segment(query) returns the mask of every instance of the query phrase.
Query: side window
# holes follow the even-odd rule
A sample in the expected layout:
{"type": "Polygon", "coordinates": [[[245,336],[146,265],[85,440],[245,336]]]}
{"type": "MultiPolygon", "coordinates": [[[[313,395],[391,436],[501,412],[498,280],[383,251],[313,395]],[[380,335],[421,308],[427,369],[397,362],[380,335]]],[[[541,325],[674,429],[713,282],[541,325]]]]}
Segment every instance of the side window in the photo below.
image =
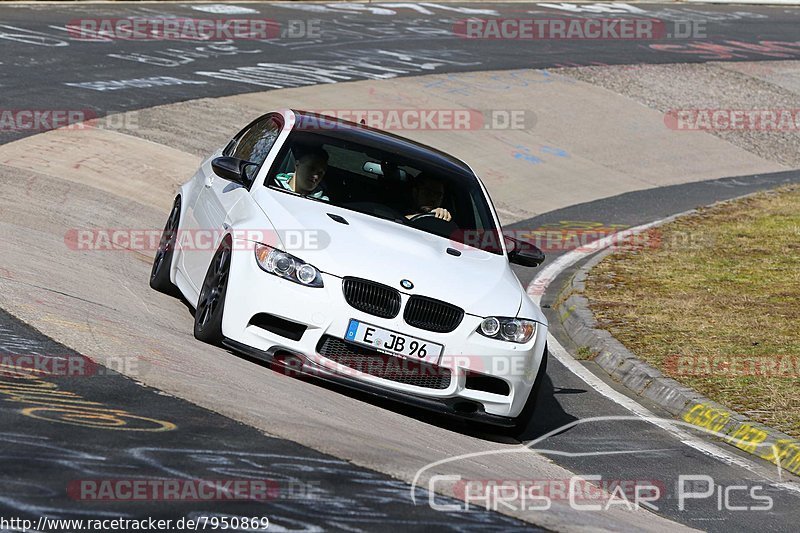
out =
{"type": "Polygon", "coordinates": [[[251,167],[250,178],[254,178],[258,169],[263,164],[281,131],[281,123],[273,117],[266,117],[253,124],[236,139],[227,146],[224,153],[236,158],[254,163],[258,166],[251,167]]]}

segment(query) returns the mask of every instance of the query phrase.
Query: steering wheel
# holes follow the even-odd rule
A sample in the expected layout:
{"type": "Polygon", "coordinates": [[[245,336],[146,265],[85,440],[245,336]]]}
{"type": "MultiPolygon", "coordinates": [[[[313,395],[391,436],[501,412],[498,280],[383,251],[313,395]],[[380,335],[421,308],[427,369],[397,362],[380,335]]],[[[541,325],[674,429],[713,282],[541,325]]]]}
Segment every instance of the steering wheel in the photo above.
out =
{"type": "MultiPolygon", "coordinates": [[[[408,218],[409,222],[411,222],[427,217],[435,217],[435,213],[431,212],[427,212],[425,213],[421,213],[416,215],[409,219],[408,218]]],[[[446,221],[442,219],[440,219],[444,222],[446,221]]]]}
{"type": "Polygon", "coordinates": [[[437,218],[434,212],[429,212],[416,215],[408,220],[408,225],[414,228],[442,237],[449,238],[452,234],[458,230],[458,225],[452,220],[446,220],[441,218],[437,218]]]}

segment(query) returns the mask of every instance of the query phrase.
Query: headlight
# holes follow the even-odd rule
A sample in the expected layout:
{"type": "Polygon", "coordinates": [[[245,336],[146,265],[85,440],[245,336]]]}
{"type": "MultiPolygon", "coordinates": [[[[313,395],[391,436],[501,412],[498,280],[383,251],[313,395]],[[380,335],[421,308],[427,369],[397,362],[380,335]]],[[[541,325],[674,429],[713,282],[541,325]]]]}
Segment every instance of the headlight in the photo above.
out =
{"type": "Polygon", "coordinates": [[[479,333],[487,337],[505,341],[523,344],[529,341],[535,333],[536,329],[536,322],[530,320],[514,318],[492,317],[488,317],[482,321],[478,329],[479,333]]]}
{"type": "Polygon", "coordinates": [[[302,285],[312,287],[323,287],[323,282],[319,271],[313,266],[304,262],[298,258],[290,254],[263,244],[257,243],[255,246],[255,254],[256,260],[260,267],[267,272],[302,285]]]}

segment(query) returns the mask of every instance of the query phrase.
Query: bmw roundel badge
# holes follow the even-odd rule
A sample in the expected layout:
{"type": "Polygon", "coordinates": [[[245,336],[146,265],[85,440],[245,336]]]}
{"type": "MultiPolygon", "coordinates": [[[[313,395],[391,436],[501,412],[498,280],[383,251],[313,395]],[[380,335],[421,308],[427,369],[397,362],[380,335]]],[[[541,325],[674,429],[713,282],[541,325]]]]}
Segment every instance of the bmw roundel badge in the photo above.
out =
{"type": "Polygon", "coordinates": [[[402,279],[400,283],[403,288],[409,290],[413,288],[414,287],[413,283],[409,280],[405,279],[402,279]]]}

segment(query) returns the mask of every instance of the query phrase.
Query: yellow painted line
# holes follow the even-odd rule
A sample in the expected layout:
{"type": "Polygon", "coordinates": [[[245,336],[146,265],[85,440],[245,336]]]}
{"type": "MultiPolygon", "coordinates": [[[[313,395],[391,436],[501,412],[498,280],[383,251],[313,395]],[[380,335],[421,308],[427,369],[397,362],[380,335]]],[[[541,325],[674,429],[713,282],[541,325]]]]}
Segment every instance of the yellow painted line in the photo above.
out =
{"type": "Polygon", "coordinates": [[[766,460],[791,473],[800,474],[800,441],[793,439],[777,439],[773,442],[769,441],[769,432],[754,426],[749,422],[734,422],[734,413],[705,403],[696,403],[686,410],[681,417],[684,421],[701,428],[726,435],[725,441],[748,453],[766,460]]]}
{"type": "Polygon", "coordinates": [[[8,364],[0,363],[0,395],[5,401],[28,404],[21,412],[23,415],[40,420],[55,422],[91,428],[130,431],[161,432],[177,429],[176,423],[132,414],[122,409],[110,408],[99,402],[88,400],[73,392],[60,390],[56,384],[42,380],[36,373],[36,369],[21,371],[8,364]]]}

